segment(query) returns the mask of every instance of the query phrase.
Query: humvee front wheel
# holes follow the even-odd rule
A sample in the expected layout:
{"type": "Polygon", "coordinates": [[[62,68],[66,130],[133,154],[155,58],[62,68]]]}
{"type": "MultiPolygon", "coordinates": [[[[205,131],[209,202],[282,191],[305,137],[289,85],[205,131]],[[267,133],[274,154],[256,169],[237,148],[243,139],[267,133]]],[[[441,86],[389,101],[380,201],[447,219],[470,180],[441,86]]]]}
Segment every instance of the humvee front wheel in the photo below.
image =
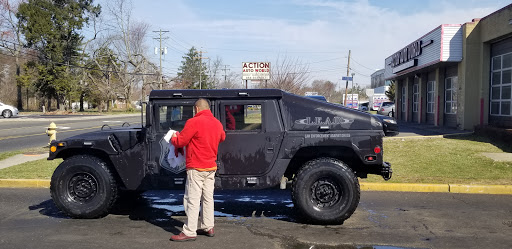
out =
{"type": "Polygon", "coordinates": [[[78,155],[67,159],[62,162],[53,173],[50,186],[51,195],[57,207],[68,215],[74,218],[98,218],[107,215],[117,197],[117,187],[116,182],[111,172],[104,161],[96,157],[87,155],[78,155]]]}
{"type": "Polygon", "coordinates": [[[357,178],[349,167],[341,161],[333,158],[320,158],[308,162],[299,170],[293,183],[292,192],[292,197],[294,205],[304,217],[304,218],[313,223],[324,224],[341,224],[352,215],[358,205],[360,197],[360,190],[359,183],[357,178]]]}

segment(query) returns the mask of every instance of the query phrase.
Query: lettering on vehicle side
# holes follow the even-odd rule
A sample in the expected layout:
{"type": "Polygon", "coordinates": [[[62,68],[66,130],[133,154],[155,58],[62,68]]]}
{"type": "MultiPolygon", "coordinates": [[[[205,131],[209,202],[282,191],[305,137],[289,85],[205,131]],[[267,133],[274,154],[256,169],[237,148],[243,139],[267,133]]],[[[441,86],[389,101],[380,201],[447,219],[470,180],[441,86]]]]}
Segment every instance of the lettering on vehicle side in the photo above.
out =
{"type": "Polygon", "coordinates": [[[305,138],[346,138],[350,137],[350,134],[305,134],[305,138]]]}
{"type": "Polygon", "coordinates": [[[328,117],[325,118],[325,120],[321,117],[314,117],[314,119],[311,117],[307,117],[304,119],[295,120],[295,124],[312,125],[330,125],[349,124],[355,121],[354,120],[348,119],[346,119],[342,117],[333,117],[332,119],[328,117]]]}
{"type": "Polygon", "coordinates": [[[168,160],[169,150],[169,144],[162,136],[162,138],[159,143],[161,148],[160,157],[159,162],[160,160],[160,166],[165,169],[173,173],[177,174],[182,172],[186,170],[186,165],[187,164],[183,163],[179,165],[175,168],[171,167],[171,166],[168,160]]]}

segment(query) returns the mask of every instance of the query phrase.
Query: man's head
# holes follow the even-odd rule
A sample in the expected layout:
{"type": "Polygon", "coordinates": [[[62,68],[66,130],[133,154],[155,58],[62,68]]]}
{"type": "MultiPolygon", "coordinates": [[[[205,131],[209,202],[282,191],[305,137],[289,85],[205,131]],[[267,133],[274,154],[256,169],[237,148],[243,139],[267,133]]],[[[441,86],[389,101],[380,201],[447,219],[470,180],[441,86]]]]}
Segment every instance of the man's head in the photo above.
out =
{"type": "Polygon", "coordinates": [[[194,107],[194,108],[196,112],[197,113],[204,110],[209,110],[210,108],[210,104],[208,100],[203,98],[200,98],[195,102],[194,107]]]}

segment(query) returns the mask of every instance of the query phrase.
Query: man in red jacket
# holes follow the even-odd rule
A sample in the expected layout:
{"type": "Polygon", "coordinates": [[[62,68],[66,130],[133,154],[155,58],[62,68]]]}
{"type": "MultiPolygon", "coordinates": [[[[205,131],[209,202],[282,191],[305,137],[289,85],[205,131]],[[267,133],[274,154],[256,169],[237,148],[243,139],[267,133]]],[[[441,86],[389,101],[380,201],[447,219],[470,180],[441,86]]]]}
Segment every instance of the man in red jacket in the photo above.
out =
{"type": "Polygon", "coordinates": [[[194,106],[195,116],[187,121],[182,131],[174,133],[170,141],[177,149],[186,146],[186,162],[187,176],[184,200],[184,207],[187,219],[180,234],[171,236],[171,241],[186,241],[195,240],[198,232],[206,235],[210,237],[214,237],[214,202],[213,197],[215,174],[217,167],[216,161],[219,143],[225,140],[225,133],[222,124],[213,115],[210,110],[210,105],[208,100],[201,98],[196,101],[194,106]],[[202,205],[200,230],[198,230],[198,218],[200,210],[200,204],[202,205]]]}

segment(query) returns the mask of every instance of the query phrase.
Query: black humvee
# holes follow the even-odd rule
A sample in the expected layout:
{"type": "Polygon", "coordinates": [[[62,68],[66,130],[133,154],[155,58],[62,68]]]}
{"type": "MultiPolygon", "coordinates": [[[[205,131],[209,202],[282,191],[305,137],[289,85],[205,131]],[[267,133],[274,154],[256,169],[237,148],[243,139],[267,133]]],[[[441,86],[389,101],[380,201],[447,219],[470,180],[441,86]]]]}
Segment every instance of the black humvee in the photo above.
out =
{"type": "Polygon", "coordinates": [[[227,139],[219,146],[216,188],[229,189],[260,189],[280,186],[284,189],[290,181],[294,206],[312,223],[339,224],[351,216],[359,203],[360,193],[358,177],[365,178],[369,174],[381,175],[386,180],[390,179],[392,171],[389,163],[383,162],[383,135],[388,134],[397,134],[397,130],[391,131],[383,130],[383,122],[395,121],[388,117],[380,117],[334,104],[291,94],[277,89],[246,89],[242,90],[155,90],[151,92],[146,107],[145,125],[138,127],[123,127],[116,129],[106,129],[52,142],[48,159],[64,158],[51,178],[51,195],[56,205],[71,217],[80,218],[97,218],[107,214],[121,192],[146,190],[183,188],[186,174],[184,167],[172,168],[167,160],[168,144],[163,138],[169,129],[181,130],[189,118],[193,117],[193,104],[200,97],[210,99],[212,113],[223,123],[227,139]]]}

